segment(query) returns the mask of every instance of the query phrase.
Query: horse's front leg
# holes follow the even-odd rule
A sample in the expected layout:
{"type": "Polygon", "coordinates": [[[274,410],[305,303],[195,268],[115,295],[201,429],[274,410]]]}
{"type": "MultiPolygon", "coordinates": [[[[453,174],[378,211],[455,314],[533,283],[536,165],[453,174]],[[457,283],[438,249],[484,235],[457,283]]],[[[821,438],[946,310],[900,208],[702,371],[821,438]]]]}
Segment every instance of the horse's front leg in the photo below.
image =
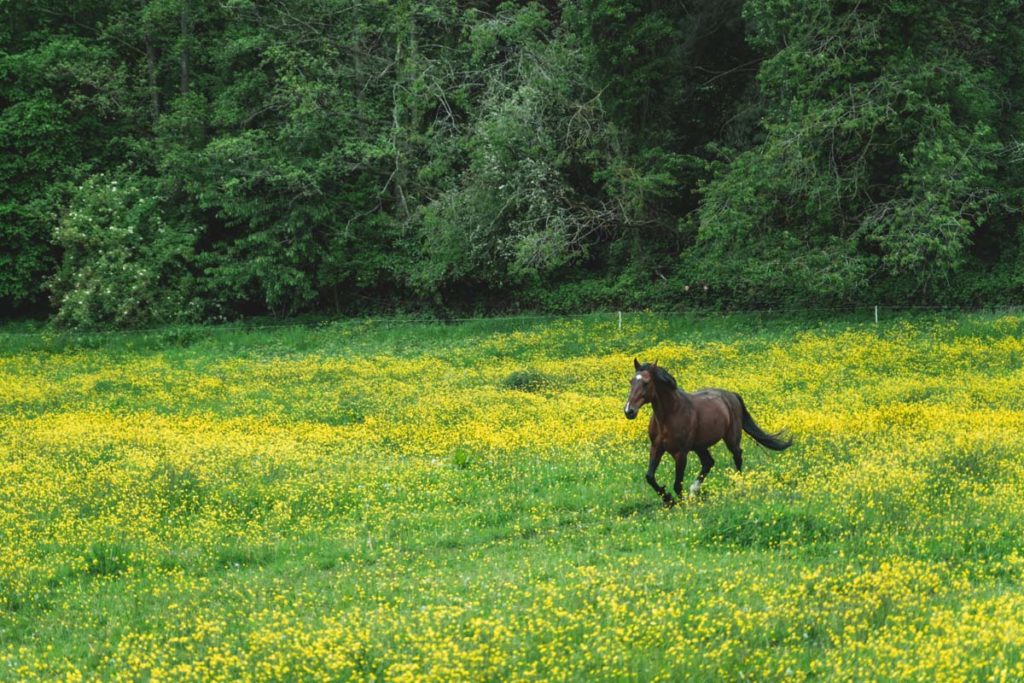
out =
{"type": "Polygon", "coordinates": [[[693,496],[699,493],[702,483],[714,465],[714,461],[708,448],[704,448],[695,450],[701,462],[701,471],[695,481],[690,488],[690,492],[693,496]]]}
{"type": "Polygon", "coordinates": [[[658,484],[655,474],[661,460],[664,450],[658,444],[652,444],[650,452],[649,464],[646,476],[646,480],[650,485],[659,495],[667,505],[671,506],[674,502],[671,495],[666,489],[658,484]]]}
{"type": "Polygon", "coordinates": [[[688,451],[683,450],[674,454],[675,462],[675,477],[673,489],[677,497],[682,497],[682,490],[683,480],[687,464],[688,451]]]}

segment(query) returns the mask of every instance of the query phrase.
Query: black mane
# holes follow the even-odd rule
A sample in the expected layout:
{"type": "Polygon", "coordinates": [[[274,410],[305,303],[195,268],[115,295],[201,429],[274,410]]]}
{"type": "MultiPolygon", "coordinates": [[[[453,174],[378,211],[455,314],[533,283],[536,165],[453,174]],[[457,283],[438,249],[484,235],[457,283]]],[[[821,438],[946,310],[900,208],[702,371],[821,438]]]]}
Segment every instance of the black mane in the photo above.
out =
{"type": "Polygon", "coordinates": [[[678,388],[676,381],[673,376],[660,366],[653,366],[649,363],[644,363],[638,368],[642,371],[652,371],[653,369],[652,376],[657,384],[658,383],[666,385],[673,390],[677,390],[678,388]]]}

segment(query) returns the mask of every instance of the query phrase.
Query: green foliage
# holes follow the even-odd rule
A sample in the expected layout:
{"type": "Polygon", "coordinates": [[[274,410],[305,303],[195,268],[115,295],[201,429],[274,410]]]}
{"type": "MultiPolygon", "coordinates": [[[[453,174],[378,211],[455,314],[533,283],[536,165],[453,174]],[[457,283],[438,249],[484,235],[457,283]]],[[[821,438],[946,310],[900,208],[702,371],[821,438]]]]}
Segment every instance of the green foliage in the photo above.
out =
{"type": "Polygon", "coordinates": [[[704,191],[699,230],[700,245],[715,257],[701,269],[707,278],[748,298],[756,290],[773,297],[863,299],[868,288],[895,277],[903,284],[897,298],[928,296],[975,256],[970,247],[982,229],[1003,232],[1016,222],[1009,204],[1019,193],[1019,171],[1009,167],[1007,153],[1019,133],[1019,119],[999,103],[1019,101],[1020,92],[1012,86],[1020,67],[1005,61],[1004,53],[1020,54],[1024,44],[1018,7],[1012,3],[900,3],[888,6],[818,1],[795,3],[748,1],[744,10],[751,28],[750,42],[768,54],[757,76],[764,95],[764,141],[748,149],[729,153],[704,191]]]}
{"type": "Polygon", "coordinates": [[[99,174],[88,178],[75,192],[68,211],[55,231],[55,239],[63,253],[63,262],[51,285],[57,312],[54,320],[63,325],[89,327],[107,325],[123,326],[144,325],[195,317],[197,302],[188,300],[192,289],[192,278],[189,268],[194,242],[193,233],[168,227],[162,218],[160,198],[152,194],[152,183],[134,177],[99,174]]]}
{"type": "MultiPolygon", "coordinates": [[[[109,63],[111,52],[101,45],[57,33],[45,36],[34,45],[20,45],[12,38],[11,47],[0,54],[0,183],[0,311],[8,306],[20,309],[33,306],[43,298],[43,280],[56,264],[49,238],[58,209],[63,183],[78,176],[81,168],[104,153],[104,139],[119,133],[117,89],[123,83],[124,73],[109,63]]],[[[107,148],[117,144],[107,140],[107,148]]]]}
{"type": "Polygon", "coordinates": [[[460,446],[453,451],[451,455],[451,462],[458,470],[465,470],[469,468],[477,458],[477,454],[472,450],[464,446],[460,446]]]}
{"type": "Polygon", "coordinates": [[[88,203],[77,188],[98,173],[122,175],[160,200],[152,211],[173,234],[154,263],[180,262],[190,277],[174,276],[171,297],[185,313],[152,307],[164,292],[76,313],[54,299],[64,324],[139,324],[155,320],[433,309],[437,312],[701,305],[756,306],[788,302],[1010,303],[1024,293],[1019,208],[1024,197],[1024,72],[1024,32],[1019,5],[1008,0],[867,4],[844,0],[698,0],[686,3],[620,0],[543,3],[368,2],[304,0],[288,3],[95,0],[70,8],[0,5],[0,147],[0,313],[44,311],[48,279],[69,293],[67,274],[92,258],[93,241],[53,238],[68,213],[88,203]]]}
{"type": "Polygon", "coordinates": [[[589,183],[591,160],[600,153],[605,126],[596,94],[586,80],[582,51],[567,40],[542,40],[543,32],[550,29],[541,7],[532,5],[520,8],[505,8],[494,18],[474,27],[471,37],[476,59],[489,65],[488,81],[468,143],[470,160],[457,185],[426,207],[423,228],[428,265],[413,280],[421,287],[435,286],[442,277],[468,278],[516,283],[528,275],[550,270],[585,256],[597,232],[607,226],[616,212],[602,205],[600,195],[588,199],[574,173],[589,183]]]}
{"type": "Polygon", "coordinates": [[[540,391],[551,384],[551,380],[543,373],[533,369],[526,369],[511,373],[502,382],[502,386],[506,388],[520,391],[533,392],[540,391]]]}

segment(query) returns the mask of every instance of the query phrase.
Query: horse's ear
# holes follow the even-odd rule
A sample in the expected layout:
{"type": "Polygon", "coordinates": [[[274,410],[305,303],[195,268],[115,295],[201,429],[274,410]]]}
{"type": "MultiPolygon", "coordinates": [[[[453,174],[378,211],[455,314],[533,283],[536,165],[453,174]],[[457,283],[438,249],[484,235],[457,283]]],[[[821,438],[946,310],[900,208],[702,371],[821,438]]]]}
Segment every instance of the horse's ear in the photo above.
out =
{"type": "Polygon", "coordinates": [[[641,366],[637,359],[638,358],[634,358],[634,366],[637,371],[639,371],[641,366]]]}
{"type": "Polygon", "coordinates": [[[652,365],[652,369],[655,368],[657,368],[658,364],[657,360],[655,360],[652,365]]]}

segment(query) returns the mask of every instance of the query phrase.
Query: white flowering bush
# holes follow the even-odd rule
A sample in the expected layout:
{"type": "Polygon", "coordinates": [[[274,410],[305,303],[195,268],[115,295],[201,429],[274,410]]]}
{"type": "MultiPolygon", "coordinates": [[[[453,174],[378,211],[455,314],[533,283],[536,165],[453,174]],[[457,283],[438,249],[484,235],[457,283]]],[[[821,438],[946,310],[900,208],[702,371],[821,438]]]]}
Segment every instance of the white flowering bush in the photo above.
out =
{"type": "Polygon", "coordinates": [[[62,264],[50,284],[59,324],[75,327],[110,325],[126,327],[194,318],[195,303],[188,300],[194,279],[188,269],[195,239],[195,231],[165,225],[161,215],[161,200],[146,180],[135,177],[99,174],[91,177],[78,187],[65,214],[55,228],[54,239],[63,252],[62,264]]]}

